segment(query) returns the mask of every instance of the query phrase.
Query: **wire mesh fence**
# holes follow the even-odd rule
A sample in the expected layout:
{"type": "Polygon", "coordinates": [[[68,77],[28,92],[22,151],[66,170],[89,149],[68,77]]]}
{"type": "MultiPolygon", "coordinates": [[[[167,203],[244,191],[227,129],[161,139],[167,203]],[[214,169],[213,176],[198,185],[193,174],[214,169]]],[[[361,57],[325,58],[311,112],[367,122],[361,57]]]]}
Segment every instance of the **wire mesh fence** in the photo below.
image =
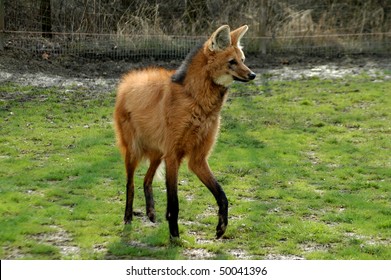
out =
{"type": "Polygon", "coordinates": [[[81,34],[77,33],[67,34],[53,34],[52,39],[44,38],[35,32],[31,33],[22,32],[20,33],[8,33],[6,38],[6,48],[23,50],[39,55],[45,53],[54,57],[62,55],[73,55],[88,58],[104,58],[119,59],[132,58],[138,60],[144,58],[152,58],[167,59],[182,58],[199,42],[206,39],[206,37],[196,36],[177,36],[155,35],[144,35],[120,36],[109,34],[81,34]]]}
{"type": "Polygon", "coordinates": [[[338,1],[290,0],[281,1],[271,0],[252,0],[242,3],[231,0],[189,0],[185,1],[161,0],[38,0],[0,0],[4,14],[3,47],[10,49],[20,49],[37,54],[48,54],[52,56],[67,55],[74,55],[95,58],[106,57],[114,59],[154,57],[160,59],[183,58],[190,49],[221,24],[228,23],[234,27],[244,24],[250,25],[250,30],[243,41],[247,54],[290,54],[312,56],[333,56],[345,54],[362,54],[391,55],[391,0],[365,0],[361,1],[345,0],[338,1]]]}

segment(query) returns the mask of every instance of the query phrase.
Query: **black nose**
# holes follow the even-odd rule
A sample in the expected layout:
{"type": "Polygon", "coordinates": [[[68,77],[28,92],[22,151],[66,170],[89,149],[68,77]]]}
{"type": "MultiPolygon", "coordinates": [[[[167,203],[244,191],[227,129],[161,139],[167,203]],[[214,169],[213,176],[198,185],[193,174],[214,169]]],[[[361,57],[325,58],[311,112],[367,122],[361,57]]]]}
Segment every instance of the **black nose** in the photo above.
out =
{"type": "Polygon", "coordinates": [[[255,73],[251,72],[248,76],[249,79],[251,80],[255,79],[256,75],[255,73]]]}

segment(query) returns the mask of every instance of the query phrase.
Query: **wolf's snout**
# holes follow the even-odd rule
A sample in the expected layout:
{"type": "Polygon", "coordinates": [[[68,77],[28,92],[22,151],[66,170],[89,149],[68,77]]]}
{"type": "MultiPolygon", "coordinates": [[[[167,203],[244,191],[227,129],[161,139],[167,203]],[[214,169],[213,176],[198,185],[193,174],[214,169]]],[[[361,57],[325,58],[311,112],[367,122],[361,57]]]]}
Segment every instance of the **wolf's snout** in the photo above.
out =
{"type": "Polygon", "coordinates": [[[256,75],[254,72],[250,72],[252,73],[248,74],[248,79],[251,80],[255,79],[256,75]]]}

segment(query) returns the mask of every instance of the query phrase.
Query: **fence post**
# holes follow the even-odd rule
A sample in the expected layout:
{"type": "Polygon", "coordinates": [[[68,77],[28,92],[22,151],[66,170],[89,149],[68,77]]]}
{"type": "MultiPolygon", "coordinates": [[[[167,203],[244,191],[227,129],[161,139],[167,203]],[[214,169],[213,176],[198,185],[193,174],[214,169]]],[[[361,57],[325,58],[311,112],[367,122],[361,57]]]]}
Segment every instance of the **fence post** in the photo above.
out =
{"type": "Polygon", "coordinates": [[[0,0],[0,51],[2,51],[4,50],[5,42],[4,43],[5,39],[4,33],[5,29],[5,19],[4,21],[5,13],[4,0],[0,0]]]}
{"type": "Polygon", "coordinates": [[[262,54],[266,54],[267,50],[266,26],[267,22],[267,4],[268,6],[267,0],[261,0],[261,5],[259,13],[259,26],[258,30],[259,42],[259,50],[262,54]]]}

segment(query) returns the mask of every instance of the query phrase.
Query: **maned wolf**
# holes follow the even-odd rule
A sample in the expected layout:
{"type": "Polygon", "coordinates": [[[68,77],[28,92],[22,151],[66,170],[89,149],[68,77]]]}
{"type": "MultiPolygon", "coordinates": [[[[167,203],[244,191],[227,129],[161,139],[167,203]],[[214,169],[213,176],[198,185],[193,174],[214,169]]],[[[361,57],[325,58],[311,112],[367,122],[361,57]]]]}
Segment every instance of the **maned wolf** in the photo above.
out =
{"type": "Polygon", "coordinates": [[[130,223],[132,219],[134,191],[134,171],[140,161],[148,158],[150,165],[144,180],[144,190],[146,202],[146,213],[151,221],[155,223],[155,213],[152,186],[153,177],[162,160],[164,160],[166,168],[167,208],[166,217],[168,221],[171,238],[179,237],[178,220],[179,205],[177,191],[179,166],[184,158],[188,158],[188,166],[214,195],[218,205],[218,224],[216,230],[216,235],[219,239],[225,232],[228,222],[228,201],[222,188],[216,180],[209,167],[207,159],[215,142],[219,127],[221,109],[226,99],[228,87],[235,80],[246,82],[254,79],[256,75],[244,64],[245,57],[240,45],[240,40],[249,28],[245,25],[231,32],[229,26],[225,25],[217,29],[205,43],[191,52],[176,71],[172,71],[160,68],[153,68],[131,71],[124,75],[118,87],[114,116],[116,134],[119,147],[125,159],[125,164],[127,173],[125,223],[130,223]]]}

